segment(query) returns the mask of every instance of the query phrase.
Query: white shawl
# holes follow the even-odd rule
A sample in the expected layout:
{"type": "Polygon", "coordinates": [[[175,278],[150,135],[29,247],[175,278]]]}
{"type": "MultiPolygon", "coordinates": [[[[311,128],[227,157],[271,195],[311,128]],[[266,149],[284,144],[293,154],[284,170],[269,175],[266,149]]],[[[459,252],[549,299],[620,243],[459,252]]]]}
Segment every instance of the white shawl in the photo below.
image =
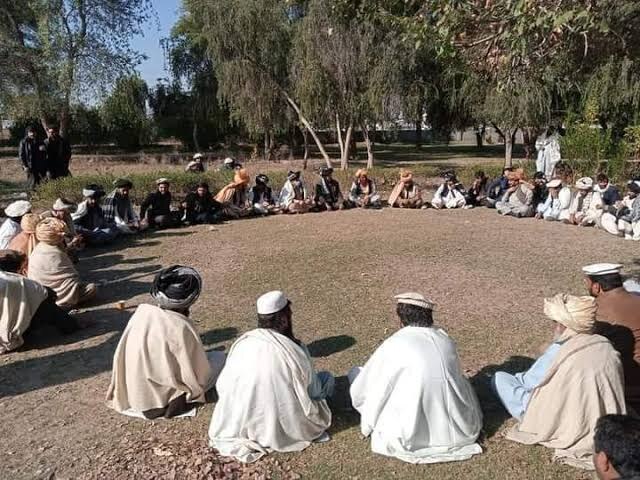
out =
{"type": "Polygon", "coordinates": [[[371,437],[371,448],[374,453],[394,457],[409,463],[430,463],[465,460],[483,451],[476,441],[482,427],[482,413],[475,392],[461,370],[455,344],[443,330],[435,328],[404,327],[389,338],[376,350],[353,383],[350,390],[353,406],[361,413],[361,430],[363,435],[371,437]]]}
{"type": "Polygon", "coordinates": [[[48,294],[45,287],[20,275],[6,272],[0,272],[0,354],[19,348],[23,343],[22,336],[30,325],[33,316],[48,294]]]}
{"type": "Polygon", "coordinates": [[[234,343],[229,352],[226,364],[216,384],[219,399],[213,414],[209,430],[210,445],[215,448],[224,456],[232,456],[243,462],[254,462],[270,451],[288,452],[301,451],[324,434],[331,422],[331,413],[325,400],[315,401],[310,398],[308,388],[315,374],[311,360],[306,351],[287,337],[268,329],[257,329],[246,333],[234,343]]]}
{"type": "MultiPolygon", "coordinates": [[[[287,208],[291,204],[295,198],[295,192],[292,184],[290,180],[287,180],[284,185],[280,193],[279,199],[279,203],[283,208],[287,208]]],[[[301,186],[302,186],[304,199],[308,199],[308,193],[306,187],[302,181],[301,186]]]]}

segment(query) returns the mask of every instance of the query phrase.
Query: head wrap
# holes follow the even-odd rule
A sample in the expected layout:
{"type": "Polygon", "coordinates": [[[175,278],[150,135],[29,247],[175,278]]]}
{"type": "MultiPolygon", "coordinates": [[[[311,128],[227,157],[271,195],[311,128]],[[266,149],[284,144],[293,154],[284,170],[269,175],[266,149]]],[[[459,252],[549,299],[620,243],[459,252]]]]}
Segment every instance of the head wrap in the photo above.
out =
{"type": "Polygon", "coordinates": [[[324,166],[320,168],[319,171],[320,176],[325,177],[331,175],[333,172],[333,168],[325,166],[324,166]]]}
{"type": "Polygon", "coordinates": [[[538,171],[534,174],[534,180],[541,180],[545,178],[545,176],[544,172],[538,171]]]}
{"type": "Polygon", "coordinates": [[[75,204],[72,202],[66,199],[62,198],[58,198],[53,205],[52,209],[57,211],[64,210],[70,210],[74,208],[75,204]]]}
{"type": "Polygon", "coordinates": [[[27,213],[32,209],[32,205],[29,201],[23,200],[18,200],[8,205],[5,209],[5,213],[7,217],[11,217],[16,218],[21,217],[27,213]]]}
{"type": "Polygon", "coordinates": [[[197,161],[202,160],[203,156],[203,154],[201,153],[196,153],[193,157],[193,159],[197,161]]]}
{"type": "Polygon", "coordinates": [[[224,159],[224,165],[231,165],[235,163],[234,159],[230,158],[232,157],[228,157],[224,159]]]}
{"type": "Polygon", "coordinates": [[[183,310],[188,308],[196,301],[200,294],[202,285],[202,281],[200,276],[196,270],[190,267],[176,265],[165,269],[158,273],[154,279],[150,294],[160,308],[171,310],[183,310]]]}
{"type": "Polygon", "coordinates": [[[580,190],[588,190],[592,189],[594,183],[592,178],[588,177],[584,177],[577,180],[576,184],[576,188],[580,190]]]}
{"type": "Polygon", "coordinates": [[[62,221],[54,217],[44,218],[41,222],[39,222],[36,228],[36,237],[38,241],[51,245],[60,245],[63,241],[64,237],[67,232],[67,225],[62,221]]]}
{"type": "Polygon", "coordinates": [[[129,189],[133,187],[131,180],[121,178],[114,181],[113,184],[115,188],[129,188],[129,189]]]}
{"type": "Polygon", "coordinates": [[[368,171],[365,169],[358,169],[355,174],[355,177],[358,178],[363,177],[361,176],[368,177],[368,171]]]}
{"type": "Polygon", "coordinates": [[[246,169],[242,168],[240,169],[235,171],[234,178],[234,183],[238,186],[245,185],[249,183],[250,182],[250,178],[248,173],[246,169]]]}
{"type": "Polygon", "coordinates": [[[158,186],[162,184],[164,184],[169,185],[170,183],[169,179],[163,177],[156,180],[156,185],[158,186]]]}
{"type": "Polygon", "coordinates": [[[22,217],[21,224],[22,231],[26,232],[24,233],[34,234],[37,226],[40,221],[40,217],[36,214],[28,213],[30,214],[26,214],[22,217]]]}
{"type": "Polygon", "coordinates": [[[595,319],[597,307],[595,298],[588,296],[584,296],[578,297],[566,294],[558,294],[553,297],[544,299],[544,312],[547,317],[554,321],[563,325],[568,329],[576,333],[592,333],[595,325],[595,319]]]}
{"type": "Polygon", "coordinates": [[[273,314],[282,310],[291,303],[282,291],[270,291],[259,297],[256,304],[258,314],[265,315],[273,314]]]}
{"type": "Polygon", "coordinates": [[[413,175],[412,171],[404,169],[400,171],[400,181],[403,182],[409,182],[413,180],[413,175]]]}
{"type": "Polygon", "coordinates": [[[265,184],[265,185],[269,183],[269,178],[267,175],[263,174],[260,174],[256,176],[256,183],[260,183],[265,184]]]}
{"type": "Polygon", "coordinates": [[[105,193],[102,187],[98,185],[94,184],[90,184],[85,187],[82,192],[84,197],[87,198],[98,198],[102,196],[104,196],[105,193]]]}
{"type": "Polygon", "coordinates": [[[633,181],[629,181],[627,185],[629,190],[637,194],[640,194],[640,180],[631,180],[633,181]]]}
{"type": "Polygon", "coordinates": [[[425,297],[421,294],[413,292],[402,293],[394,297],[397,301],[397,303],[401,303],[408,304],[424,308],[424,309],[433,310],[435,306],[435,303],[425,297]]]}

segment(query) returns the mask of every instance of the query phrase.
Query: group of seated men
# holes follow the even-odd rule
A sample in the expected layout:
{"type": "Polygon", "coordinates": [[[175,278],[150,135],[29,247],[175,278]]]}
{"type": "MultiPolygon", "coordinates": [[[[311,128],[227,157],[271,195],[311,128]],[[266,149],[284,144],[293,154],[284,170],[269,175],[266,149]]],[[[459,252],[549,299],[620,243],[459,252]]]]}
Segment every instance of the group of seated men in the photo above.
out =
{"type": "MultiPolygon", "coordinates": [[[[271,452],[299,452],[315,442],[327,442],[338,383],[329,372],[315,372],[308,348],[294,335],[292,303],[282,291],[269,291],[257,300],[257,327],[238,338],[227,353],[206,352],[188,315],[203,286],[197,272],[189,267],[173,266],[158,273],[151,292],[154,305],[142,303],[131,318],[115,352],[112,377],[107,396],[108,406],[121,413],[146,419],[195,415],[198,407],[209,398],[218,398],[209,427],[209,442],[220,454],[250,463],[271,452]]],[[[544,315],[553,321],[551,344],[528,370],[515,374],[497,371],[491,379],[496,397],[518,423],[507,432],[508,439],[525,444],[539,444],[555,450],[555,458],[579,468],[597,468],[601,478],[618,479],[623,475],[640,474],[640,456],[631,462],[628,455],[611,448],[621,443],[608,437],[613,433],[629,440],[640,438],[639,421],[629,416],[640,412],[640,297],[624,290],[619,265],[599,264],[583,268],[589,296],[558,295],[544,300],[544,315]]],[[[395,296],[400,329],[383,342],[362,367],[354,367],[347,373],[351,406],[360,413],[360,427],[375,453],[417,464],[465,460],[482,453],[479,437],[483,426],[482,409],[473,387],[463,372],[454,340],[434,323],[435,304],[421,294],[409,292],[395,296]]],[[[639,443],[627,449],[640,452],[639,443]]]]}

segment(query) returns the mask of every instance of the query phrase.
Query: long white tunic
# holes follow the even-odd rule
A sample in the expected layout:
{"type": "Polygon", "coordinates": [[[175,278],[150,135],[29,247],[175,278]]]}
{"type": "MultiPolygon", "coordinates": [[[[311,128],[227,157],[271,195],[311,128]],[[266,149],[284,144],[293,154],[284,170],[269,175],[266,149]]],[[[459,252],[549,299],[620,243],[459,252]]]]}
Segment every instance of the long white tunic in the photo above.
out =
{"type": "Polygon", "coordinates": [[[310,392],[317,381],[311,360],[307,351],[285,336],[268,329],[257,329],[246,333],[234,343],[229,352],[226,364],[216,383],[219,399],[213,414],[209,430],[210,445],[215,448],[224,456],[232,456],[243,462],[253,462],[271,451],[290,452],[304,450],[313,441],[322,438],[331,422],[331,413],[325,400],[313,400],[310,392]]]}
{"type": "Polygon", "coordinates": [[[363,435],[371,437],[371,448],[374,453],[394,457],[409,463],[430,463],[465,460],[483,451],[476,441],[482,427],[482,415],[478,400],[472,386],[461,371],[455,343],[443,330],[436,328],[404,327],[389,338],[376,350],[352,384],[350,390],[353,406],[361,413],[361,430],[363,435]]]}
{"type": "Polygon", "coordinates": [[[21,225],[8,217],[0,227],[0,250],[7,249],[9,244],[14,237],[18,235],[21,231],[21,225]]]}

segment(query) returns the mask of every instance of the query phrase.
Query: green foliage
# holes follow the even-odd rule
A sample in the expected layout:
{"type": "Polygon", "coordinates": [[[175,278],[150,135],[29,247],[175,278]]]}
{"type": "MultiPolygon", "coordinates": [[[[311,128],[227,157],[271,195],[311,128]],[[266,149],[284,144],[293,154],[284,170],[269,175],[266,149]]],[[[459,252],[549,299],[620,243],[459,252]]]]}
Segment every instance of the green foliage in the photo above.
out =
{"type": "Polygon", "coordinates": [[[101,115],[104,127],[117,146],[127,149],[134,149],[148,142],[151,136],[151,123],[146,113],[146,103],[149,95],[147,85],[139,76],[134,76],[123,77],[118,80],[112,93],[105,101],[101,108],[101,115]]]}
{"type": "Polygon", "coordinates": [[[108,133],[103,124],[99,108],[94,106],[91,107],[79,104],[72,107],[72,120],[69,135],[70,141],[74,144],[80,144],[92,146],[108,142],[108,133]]]}

